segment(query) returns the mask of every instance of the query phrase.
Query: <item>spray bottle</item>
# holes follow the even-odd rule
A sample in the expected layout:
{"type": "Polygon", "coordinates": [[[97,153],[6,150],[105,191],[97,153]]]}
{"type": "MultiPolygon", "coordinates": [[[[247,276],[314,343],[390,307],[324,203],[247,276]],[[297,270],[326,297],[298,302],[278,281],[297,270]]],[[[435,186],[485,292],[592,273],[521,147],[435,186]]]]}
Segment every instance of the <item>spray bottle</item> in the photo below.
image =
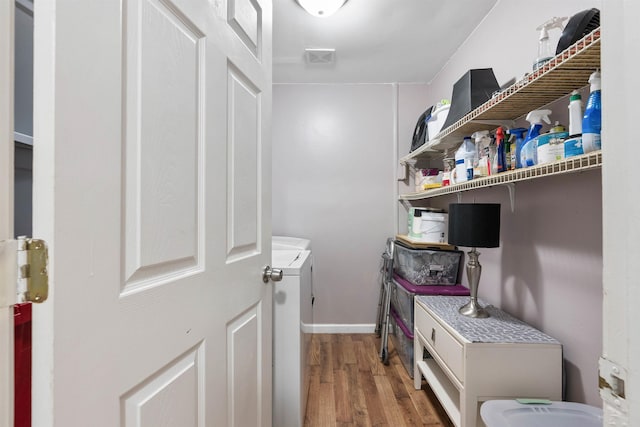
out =
{"type": "Polygon", "coordinates": [[[589,98],[588,98],[582,123],[582,142],[584,153],[601,149],[601,77],[599,71],[595,71],[589,78],[589,82],[591,85],[589,98]]]}
{"type": "Polygon", "coordinates": [[[514,170],[516,169],[515,150],[515,137],[512,133],[511,135],[508,130],[505,131],[506,135],[505,142],[505,163],[507,171],[514,170]]]}
{"type": "Polygon", "coordinates": [[[508,132],[510,135],[515,136],[515,141],[511,145],[511,169],[521,168],[520,157],[521,152],[524,142],[523,136],[527,130],[526,128],[516,128],[514,129],[510,129],[508,132]]]}
{"type": "Polygon", "coordinates": [[[491,174],[491,166],[490,151],[489,149],[491,141],[488,130],[474,132],[471,137],[475,139],[475,144],[477,156],[477,174],[474,170],[474,176],[486,176],[491,174]]]}
{"type": "Polygon", "coordinates": [[[530,127],[520,153],[520,159],[521,167],[526,167],[535,165],[537,162],[537,151],[536,138],[539,136],[543,121],[550,125],[551,123],[549,116],[552,112],[547,109],[542,110],[533,110],[527,115],[526,120],[530,123],[530,127]]]}
{"type": "Polygon", "coordinates": [[[550,29],[557,28],[562,29],[563,27],[562,23],[568,18],[566,17],[553,17],[535,29],[540,32],[538,47],[538,53],[533,65],[533,70],[535,70],[541,66],[546,62],[555,56],[555,46],[551,46],[548,33],[550,29]]]}
{"type": "Polygon", "coordinates": [[[495,132],[496,149],[497,151],[495,165],[496,163],[496,168],[498,173],[503,172],[507,170],[506,154],[505,149],[504,132],[502,127],[498,127],[495,132]]]}

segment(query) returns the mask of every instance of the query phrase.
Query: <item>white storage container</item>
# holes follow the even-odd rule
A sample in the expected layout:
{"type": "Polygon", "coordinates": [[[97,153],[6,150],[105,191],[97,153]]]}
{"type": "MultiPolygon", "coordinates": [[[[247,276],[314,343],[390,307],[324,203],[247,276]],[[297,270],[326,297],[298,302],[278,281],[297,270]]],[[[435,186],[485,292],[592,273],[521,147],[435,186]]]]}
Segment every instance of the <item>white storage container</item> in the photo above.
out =
{"type": "Polygon", "coordinates": [[[431,116],[427,123],[428,135],[430,141],[442,130],[442,127],[446,120],[448,115],[451,104],[445,104],[432,111],[431,116]]]}
{"type": "Polygon", "coordinates": [[[421,218],[421,234],[420,241],[427,242],[445,243],[449,240],[447,239],[448,225],[448,214],[444,213],[423,212],[421,218]]]}
{"type": "Polygon", "coordinates": [[[540,426],[549,427],[601,427],[603,422],[603,414],[602,409],[583,404],[572,402],[556,401],[546,404],[523,404],[515,400],[490,400],[481,405],[481,418],[488,427],[536,427],[540,426]]]}

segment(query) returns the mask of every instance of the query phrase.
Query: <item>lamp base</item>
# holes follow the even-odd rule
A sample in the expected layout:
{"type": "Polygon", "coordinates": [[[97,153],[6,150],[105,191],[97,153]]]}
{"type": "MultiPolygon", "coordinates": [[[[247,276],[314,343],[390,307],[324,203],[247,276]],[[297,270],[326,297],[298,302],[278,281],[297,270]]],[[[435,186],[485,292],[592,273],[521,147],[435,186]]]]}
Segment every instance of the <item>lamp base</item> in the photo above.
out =
{"type": "Polygon", "coordinates": [[[476,299],[472,298],[468,303],[463,306],[459,308],[459,313],[466,316],[474,318],[487,318],[491,315],[482,307],[478,304],[476,299]]]}
{"type": "Polygon", "coordinates": [[[469,253],[468,251],[469,259],[466,268],[468,278],[470,287],[470,301],[459,309],[459,313],[466,316],[474,318],[485,318],[490,317],[489,313],[477,303],[478,287],[482,268],[478,258],[480,254],[474,246],[469,253]]]}

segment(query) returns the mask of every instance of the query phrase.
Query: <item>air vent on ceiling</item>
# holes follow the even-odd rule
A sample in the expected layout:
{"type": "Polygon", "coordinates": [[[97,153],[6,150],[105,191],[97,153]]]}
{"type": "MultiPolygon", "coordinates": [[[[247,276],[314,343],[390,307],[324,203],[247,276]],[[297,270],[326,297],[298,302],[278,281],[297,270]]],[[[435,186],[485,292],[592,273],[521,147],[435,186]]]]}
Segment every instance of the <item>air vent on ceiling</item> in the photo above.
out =
{"type": "Polygon", "coordinates": [[[335,49],[305,49],[305,59],[307,63],[312,64],[331,64],[335,62],[335,49]]]}

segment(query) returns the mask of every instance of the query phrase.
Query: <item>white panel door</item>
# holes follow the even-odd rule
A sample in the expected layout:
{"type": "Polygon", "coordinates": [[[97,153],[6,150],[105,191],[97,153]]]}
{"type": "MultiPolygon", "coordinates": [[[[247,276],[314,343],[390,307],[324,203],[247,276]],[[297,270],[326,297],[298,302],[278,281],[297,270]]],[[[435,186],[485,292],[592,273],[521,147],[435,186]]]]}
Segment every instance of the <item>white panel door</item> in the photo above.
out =
{"type": "MultiPolygon", "coordinates": [[[[13,175],[14,169],[13,113],[14,59],[14,1],[1,1],[0,6],[0,178],[0,240],[13,239],[14,192],[13,188],[14,182],[13,175]]],[[[10,304],[15,288],[0,278],[0,427],[13,427],[14,404],[13,355],[14,344],[13,339],[13,308],[10,304]]]]}
{"type": "Polygon", "coordinates": [[[84,1],[38,1],[35,13],[35,81],[34,232],[50,243],[51,300],[34,310],[34,426],[117,426],[136,427],[271,426],[271,353],[272,285],[262,282],[262,268],[270,262],[271,209],[270,170],[271,50],[271,0],[152,0],[84,1]]]}

